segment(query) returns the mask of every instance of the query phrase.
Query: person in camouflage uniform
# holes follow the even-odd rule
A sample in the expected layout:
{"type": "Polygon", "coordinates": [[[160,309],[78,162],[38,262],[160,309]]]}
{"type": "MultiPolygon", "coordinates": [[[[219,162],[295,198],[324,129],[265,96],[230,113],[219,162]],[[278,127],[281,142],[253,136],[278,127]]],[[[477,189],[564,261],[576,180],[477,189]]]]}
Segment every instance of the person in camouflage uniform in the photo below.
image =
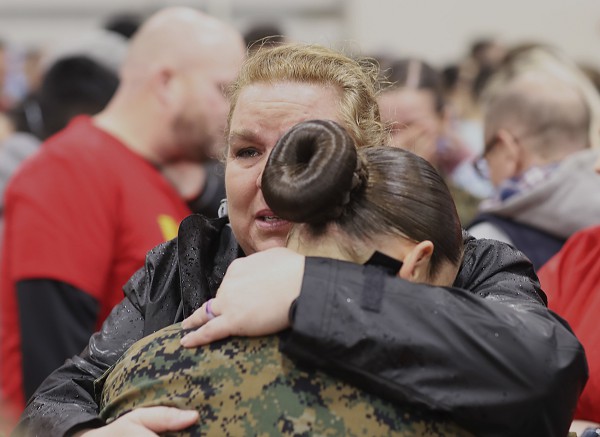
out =
{"type": "Polygon", "coordinates": [[[427,413],[406,405],[398,405],[384,400],[320,371],[299,367],[279,351],[279,336],[252,338],[235,337],[199,348],[187,349],[180,346],[180,339],[190,330],[182,330],[179,323],[164,328],[134,344],[115,366],[96,382],[96,389],[99,393],[102,419],[110,422],[135,408],[162,405],[188,409],[194,408],[200,412],[199,423],[175,435],[294,435],[355,436],[472,436],[455,425],[432,413],[427,413]]]}

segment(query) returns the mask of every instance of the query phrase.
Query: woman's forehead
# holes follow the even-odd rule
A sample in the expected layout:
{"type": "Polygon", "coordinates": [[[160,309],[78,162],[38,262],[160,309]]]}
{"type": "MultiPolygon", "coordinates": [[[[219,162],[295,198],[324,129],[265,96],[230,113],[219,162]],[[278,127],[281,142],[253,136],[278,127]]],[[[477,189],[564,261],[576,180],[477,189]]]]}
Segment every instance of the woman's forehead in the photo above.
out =
{"type": "Polygon", "coordinates": [[[231,130],[235,130],[237,127],[252,124],[265,125],[297,123],[304,120],[320,118],[339,121],[339,94],[335,88],[324,85],[305,83],[283,82],[274,84],[262,83],[249,85],[240,91],[236,106],[233,112],[231,122],[231,130]]]}
{"type": "Polygon", "coordinates": [[[281,82],[267,83],[261,82],[250,84],[241,89],[239,95],[237,105],[241,103],[271,103],[280,102],[293,103],[301,105],[312,105],[332,100],[332,97],[336,104],[339,102],[340,95],[338,89],[331,85],[300,82],[283,81],[281,82]]]}

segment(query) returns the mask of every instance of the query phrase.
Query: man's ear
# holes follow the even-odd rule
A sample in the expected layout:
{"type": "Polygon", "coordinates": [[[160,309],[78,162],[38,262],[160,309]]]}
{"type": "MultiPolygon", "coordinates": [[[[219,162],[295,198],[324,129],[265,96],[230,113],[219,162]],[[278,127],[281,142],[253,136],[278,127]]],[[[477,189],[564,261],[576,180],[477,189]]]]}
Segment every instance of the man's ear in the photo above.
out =
{"type": "Polygon", "coordinates": [[[505,129],[499,129],[496,134],[498,141],[497,147],[501,148],[502,155],[505,165],[509,165],[511,170],[510,174],[515,175],[519,173],[522,165],[523,157],[523,149],[521,145],[509,131],[505,129]]]}
{"type": "Polygon", "coordinates": [[[434,250],[434,246],[432,242],[428,240],[424,240],[412,247],[404,258],[402,267],[398,273],[398,277],[413,282],[426,282],[430,279],[428,274],[430,262],[434,250]]]}
{"type": "Polygon", "coordinates": [[[158,99],[161,105],[166,108],[171,108],[178,104],[179,96],[181,92],[180,88],[181,84],[179,82],[178,78],[173,69],[164,67],[157,71],[154,78],[155,84],[154,88],[158,99]]]}

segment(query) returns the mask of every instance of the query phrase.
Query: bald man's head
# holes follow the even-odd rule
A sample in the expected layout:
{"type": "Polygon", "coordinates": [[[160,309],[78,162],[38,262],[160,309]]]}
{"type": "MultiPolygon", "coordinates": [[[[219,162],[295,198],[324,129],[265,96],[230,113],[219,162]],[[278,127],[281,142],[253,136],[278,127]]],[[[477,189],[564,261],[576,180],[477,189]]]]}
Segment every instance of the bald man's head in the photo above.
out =
{"type": "Polygon", "coordinates": [[[219,56],[219,49],[235,47],[239,52],[244,49],[243,40],[241,36],[235,29],[224,23],[199,11],[184,7],[173,7],[164,9],[156,13],[145,22],[134,36],[131,42],[125,64],[125,71],[134,71],[141,74],[154,66],[159,67],[163,65],[167,65],[173,68],[180,68],[195,62],[209,62],[215,57],[219,56]]]}
{"type": "Polygon", "coordinates": [[[149,137],[139,143],[138,150],[151,140],[156,162],[183,160],[203,160],[215,152],[215,145],[224,146],[224,132],[229,105],[223,91],[236,77],[247,51],[241,34],[227,24],[194,9],[183,7],[171,7],[157,12],[142,25],[131,41],[121,74],[121,82],[116,97],[108,109],[112,125],[119,125],[118,130],[128,132],[122,136],[133,142],[142,136],[149,137]]]}
{"type": "Polygon", "coordinates": [[[500,129],[506,129],[518,138],[534,153],[545,158],[559,157],[571,152],[579,150],[589,146],[590,111],[581,93],[569,83],[543,72],[530,72],[519,75],[497,90],[487,103],[485,110],[485,129],[489,136],[500,129]]]}

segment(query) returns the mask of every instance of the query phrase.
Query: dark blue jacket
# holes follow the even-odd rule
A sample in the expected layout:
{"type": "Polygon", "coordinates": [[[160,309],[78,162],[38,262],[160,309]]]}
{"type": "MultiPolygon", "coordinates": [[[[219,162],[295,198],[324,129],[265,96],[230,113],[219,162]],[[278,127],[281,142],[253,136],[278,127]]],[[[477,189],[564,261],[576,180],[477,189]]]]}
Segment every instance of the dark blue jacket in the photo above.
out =
{"type": "Polygon", "coordinates": [[[555,254],[561,249],[566,240],[525,224],[517,222],[511,219],[488,213],[481,213],[471,223],[469,227],[482,223],[487,222],[497,227],[505,233],[509,237],[512,242],[513,246],[525,254],[531,261],[536,271],[537,271],[555,254]]]}

